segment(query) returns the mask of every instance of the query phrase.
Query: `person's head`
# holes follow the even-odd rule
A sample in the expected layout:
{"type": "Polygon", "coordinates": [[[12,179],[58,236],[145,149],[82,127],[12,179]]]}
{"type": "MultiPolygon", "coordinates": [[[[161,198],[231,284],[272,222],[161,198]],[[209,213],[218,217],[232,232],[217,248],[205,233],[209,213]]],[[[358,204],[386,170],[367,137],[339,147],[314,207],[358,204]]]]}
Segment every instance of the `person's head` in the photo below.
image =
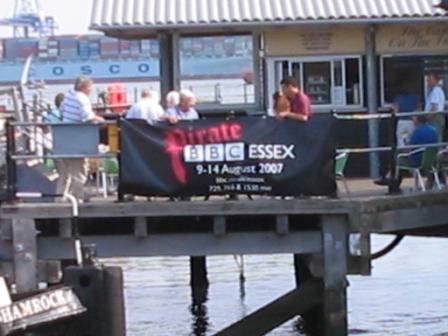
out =
{"type": "Polygon", "coordinates": [[[56,108],[60,108],[61,105],[63,101],[65,96],[64,95],[63,93],[59,93],[55,96],[54,103],[56,107],[56,108]]]}
{"type": "Polygon", "coordinates": [[[422,125],[427,123],[428,121],[428,116],[424,115],[418,115],[413,118],[414,124],[418,126],[418,125],[422,125]]]}
{"type": "Polygon", "coordinates": [[[180,96],[179,107],[182,112],[186,112],[192,107],[196,104],[196,98],[193,92],[192,92],[188,90],[181,90],[180,92],[180,96]]]}
{"type": "Polygon", "coordinates": [[[285,77],[280,83],[282,87],[282,91],[287,97],[291,98],[295,96],[299,91],[299,85],[297,81],[294,77],[290,76],[291,77],[285,77]]]}
{"type": "Polygon", "coordinates": [[[178,92],[176,91],[170,91],[166,96],[166,102],[167,108],[171,108],[179,105],[180,101],[180,96],[178,92]]]}
{"type": "Polygon", "coordinates": [[[439,85],[440,79],[441,79],[439,74],[434,72],[429,72],[427,76],[427,83],[429,87],[434,87],[438,85],[439,85]]]}
{"type": "Polygon", "coordinates": [[[153,100],[153,101],[158,103],[159,101],[159,95],[157,91],[147,89],[143,89],[141,93],[141,98],[144,99],[148,99],[153,100]]]}
{"type": "Polygon", "coordinates": [[[88,96],[90,96],[90,95],[92,91],[93,82],[89,77],[83,76],[81,76],[76,79],[74,87],[75,91],[77,91],[82,92],[88,96]]]}

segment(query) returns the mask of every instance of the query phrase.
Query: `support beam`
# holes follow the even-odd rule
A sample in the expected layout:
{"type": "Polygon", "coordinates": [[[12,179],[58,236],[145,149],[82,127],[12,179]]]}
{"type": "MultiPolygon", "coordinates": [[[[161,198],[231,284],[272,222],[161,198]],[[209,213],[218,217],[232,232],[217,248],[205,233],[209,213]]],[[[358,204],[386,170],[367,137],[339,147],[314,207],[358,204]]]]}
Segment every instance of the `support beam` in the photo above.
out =
{"type": "MultiPolygon", "coordinates": [[[[376,27],[373,25],[369,25],[366,30],[365,41],[366,54],[367,72],[367,101],[368,113],[373,114],[378,113],[378,71],[376,45],[376,27]]],[[[369,147],[378,147],[379,143],[379,124],[378,120],[370,120],[368,125],[369,129],[369,147]]],[[[379,177],[379,157],[378,153],[370,153],[370,173],[371,177],[379,177]]]]}
{"type": "MultiPolygon", "coordinates": [[[[319,232],[308,231],[310,232],[293,232],[285,236],[279,236],[275,233],[262,232],[250,233],[228,233],[224,236],[216,236],[212,233],[172,234],[153,234],[145,238],[138,238],[133,235],[82,236],[83,244],[96,244],[99,258],[110,258],[118,256],[125,257],[182,256],[225,255],[276,254],[295,253],[300,254],[304,253],[309,254],[320,253],[322,247],[321,236],[319,232]]],[[[65,259],[74,259],[74,253],[71,240],[54,237],[38,237],[39,258],[44,260],[65,259]]],[[[10,243],[0,241],[0,251],[6,260],[12,258],[10,250],[10,243]]]]}
{"type": "Polygon", "coordinates": [[[17,293],[29,293],[37,290],[38,286],[38,274],[37,251],[36,230],[34,220],[30,219],[19,219],[17,220],[13,220],[12,226],[13,236],[13,245],[14,275],[17,293]]]}
{"type": "Polygon", "coordinates": [[[216,336],[247,335],[255,336],[264,335],[279,326],[298,315],[311,309],[319,303],[319,293],[322,290],[318,282],[309,281],[303,284],[300,289],[295,289],[256,311],[230,326],[217,333],[216,336]]]}
{"type": "Polygon", "coordinates": [[[346,336],[348,331],[347,314],[347,299],[346,292],[347,282],[346,278],[347,270],[348,240],[348,219],[344,216],[326,216],[322,217],[323,243],[324,269],[324,336],[346,336]]]}
{"type": "Polygon", "coordinates": [[[145,217],[136,217],[134,220],[134,233],[137,238],[146,238],[148,235],[148,229],[147,222],[145,217]]]}
{"type": "Polygon", "coordinates": [[[162,97],[163,99],[170,90],[176,89],[175,76],[176,55],[174,55],[173,42],[173,35],[169,33],[164,33],[159,35],[160,57],[160,71],[161,91],[162,97]]]}

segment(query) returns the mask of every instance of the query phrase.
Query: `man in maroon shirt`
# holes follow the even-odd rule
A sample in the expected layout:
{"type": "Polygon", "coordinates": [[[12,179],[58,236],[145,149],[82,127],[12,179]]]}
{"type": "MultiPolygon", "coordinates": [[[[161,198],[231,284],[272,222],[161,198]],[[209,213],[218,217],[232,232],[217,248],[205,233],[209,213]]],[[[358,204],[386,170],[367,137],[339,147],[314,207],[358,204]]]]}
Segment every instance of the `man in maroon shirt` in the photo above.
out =
{"type": "Polygon", "coordinates": [[[310,99],[305,93],[301,91],[297,82],[294,77],[285,77],[281,82],[282,87],[282,91],[288,98],[290,102],[290,111],[281,112],[276,115],[280,119],[291,119],[302,122],[307,122],[312,115],[310,99]]]}

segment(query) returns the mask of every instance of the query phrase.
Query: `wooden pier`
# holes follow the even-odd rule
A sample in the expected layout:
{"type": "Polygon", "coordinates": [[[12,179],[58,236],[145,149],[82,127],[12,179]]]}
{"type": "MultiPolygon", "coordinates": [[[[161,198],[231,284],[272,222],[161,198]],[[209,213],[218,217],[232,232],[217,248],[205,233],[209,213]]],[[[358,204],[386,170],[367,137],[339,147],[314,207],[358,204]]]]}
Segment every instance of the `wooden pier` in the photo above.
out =
{"type": "MultiPolygon", "coordinates": [[[[347,335],[346,275],[351,274],[370,275],[372,256],[370,237],[371,233],[448,237],[448,189],[437,192],[415,193],[393,196],[359,192],[351,198],[330,199],[325,198],[287,199],[260,198],[249,200],[244,198],[231,201],[219,199],[206,201],[202,200],[181,201],[155,200],[149,202],[145,200],[120,203],[110,200],[96,201],[79,206],[79,226],[83,244],[96,244],[98,256],[102,258],[123,257],[191,256],[192,286],[207,286],[205,257],[215,255],[276,254],[295,254],[295,269],[297,280],[297,288],[218,333],[218,335],[262,335],[300,314],[309,322],[311,334],[330,336],[347,335]],[[359,249],[354,253],[349,249],[349,236],[357,233],[360,237],[359,249]]],[[[19,294],[37,290],[38,282],[57,283],[63,262],[75,258],[71,222],[71,205],[62,203],[21,203],[1,205],[0,245],[1,273],[14,283],[19,294]]]]}

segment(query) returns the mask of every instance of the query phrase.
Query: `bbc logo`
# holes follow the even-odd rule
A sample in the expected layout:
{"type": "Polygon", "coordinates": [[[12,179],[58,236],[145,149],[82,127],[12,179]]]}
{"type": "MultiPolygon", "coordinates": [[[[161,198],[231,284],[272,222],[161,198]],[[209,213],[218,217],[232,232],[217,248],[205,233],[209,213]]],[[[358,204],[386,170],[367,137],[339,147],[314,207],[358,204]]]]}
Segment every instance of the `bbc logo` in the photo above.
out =
{"type": "Polygon", "coordinates": [[[243,161],[245,158],[245,147],[244,143],[228,143],[224,144],[218,144],[196,145],[189,145],[185,146],[184,151],[184,161],[187,163],[214,162],[228,162],[243,161]]]}

